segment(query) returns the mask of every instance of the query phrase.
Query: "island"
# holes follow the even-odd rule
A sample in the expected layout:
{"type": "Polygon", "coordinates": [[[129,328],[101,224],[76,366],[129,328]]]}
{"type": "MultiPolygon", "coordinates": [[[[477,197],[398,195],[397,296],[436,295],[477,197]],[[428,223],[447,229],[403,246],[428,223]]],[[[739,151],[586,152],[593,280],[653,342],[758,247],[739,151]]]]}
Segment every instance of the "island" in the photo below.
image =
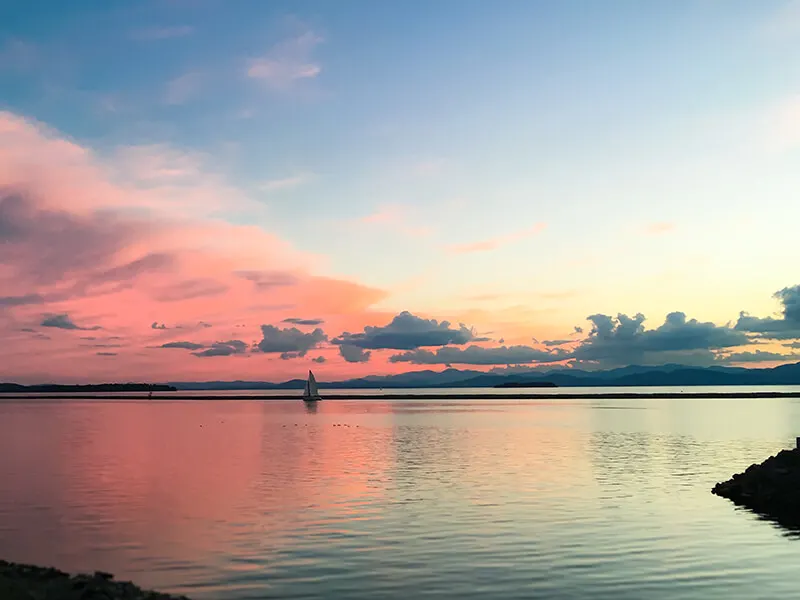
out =
{"type": "Polygon", "coordinates": [[[73,600],[189,600],[183,596],[176,596],[143,590],[129,581],[115,581],[112,574],[98,571],[91,575],[81,574],[72,576],[55,568],[13,563],[0,560],[0,597],[4,600],[32,600],[36,599],[73,600]]]}
{"type": "Polygon", "coordinates": [[[712,490],[713,494],[726,498],[738,505],[742,506],[792,529],[800,528],[800,438],[798,438],[798,447],[790,450],[783,450],[761,463],[749,466],[744,472],[736,474],[729,480],[716,484],[712,490]]]}
{"type": "Polygon", "coordinates": [[[175,386],[164,384],[132,383],[111,383],[78,385],[62,384],[23,385],[14,383],[6,383],[0,382],[0,393],[76,393],[121,392],[165,392],[178,391],[175,386]]]}

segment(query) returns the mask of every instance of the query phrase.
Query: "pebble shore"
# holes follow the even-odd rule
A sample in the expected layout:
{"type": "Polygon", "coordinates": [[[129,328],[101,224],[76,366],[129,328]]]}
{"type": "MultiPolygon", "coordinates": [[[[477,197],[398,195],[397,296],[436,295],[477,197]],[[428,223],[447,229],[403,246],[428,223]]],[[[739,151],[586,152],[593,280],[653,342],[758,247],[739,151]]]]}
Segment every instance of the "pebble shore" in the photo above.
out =
{"type": "Polygon", "coordinates": [[[14,563],[0,560],[0,599],[5,600],[189,600],[183,596],[175,596],[157,592],[143,590],[129,581],[115,581],[112,574],[98,571],[93,574],[71,575],[54,568],[14,563]]]}

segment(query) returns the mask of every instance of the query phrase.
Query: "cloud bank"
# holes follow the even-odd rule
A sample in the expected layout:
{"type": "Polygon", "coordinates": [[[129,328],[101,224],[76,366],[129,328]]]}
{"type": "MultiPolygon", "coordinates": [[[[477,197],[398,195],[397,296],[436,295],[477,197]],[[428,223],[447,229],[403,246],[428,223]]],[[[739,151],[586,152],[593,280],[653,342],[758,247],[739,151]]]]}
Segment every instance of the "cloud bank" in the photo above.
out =
{"type": "Polygon", "coordinates": [[[410,350],[422,347],[443,346],[450,344],[464,344],[472,340],[475,334],[463,325],[452,329],[448,321],[439,322],[434,319],[425,319],[416,316],[407,311],[403,311],[392,319],[390,323],[384,327],[372,326],[366,326],[362,332],[353,334],[346,332],[332,340],[334,344],[351,346],[364,349],[387,349],[410,350]]]}

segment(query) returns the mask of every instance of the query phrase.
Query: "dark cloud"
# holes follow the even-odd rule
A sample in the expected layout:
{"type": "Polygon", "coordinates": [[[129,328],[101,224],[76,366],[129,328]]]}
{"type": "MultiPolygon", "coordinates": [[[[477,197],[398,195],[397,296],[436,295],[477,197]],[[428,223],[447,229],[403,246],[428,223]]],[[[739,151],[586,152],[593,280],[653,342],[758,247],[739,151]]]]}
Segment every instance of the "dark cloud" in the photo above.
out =
{"type": "Polygon", "coordinates": [[[351,334],[347,332],[332,340],[334,344],[349,345],[367,349],[384,349],[411,350],[422,347],[439,346],[445,346],[451,344],[464,344],[474,339],[473,332],[461,324],[458,329],[450,329],[450,322],[444,321],[440,323],[433,319],[428,320],[416,316],[405,310],[393,318],[389,324],[383,327],[366,326],[362,333],[351,334]]]}
{"type": "Polygon", "coordinates": [[[306,326],[315,326],[320,325],[324,323],[324,319],[306,319],[293,317],[291,318],[287,318],[282,321],[283,323],[287,323],[306,326]]]}
{"type": "Polygon", "coordinates": [[[125,346],[123,344],[103,343],[97,343],[95,344],[80,344],[84,347],[101,348],[121,348],[125,346]]]}
{"type": "Polygon", "coordinates": [[[765,351],[756,350],[753,352],[748,351],[730,354],[721,359],[720,362],[729,363],[744,363],[785,361],[793,358],[794,356],[765,351]]]}
{"type": "Polygon", "coordinates": [[[574,333],[577,334],[582,334],[584,331],[583,327],[577,326],[575,326],[574,329],[574,333]]]}
{"type": "Polygon", "coordinates": [[[640,313],[632,317],[620,313],[616,318],[598,313],[587,318],[593,325],[588,337],[573,350],[572,357],[580,361],[594,361],[610,365],[631,364],[651,364],[664,361],[668,357],[679,362],[682,355],[693,364],[701,362],[714,360],[713,350],[745,345],[749,342],[747,336],[742,332],[708,322],[700,322],[695,319],[688,320],[683,312],[674,312],[667,315],[665,322],[656,329],[645,330],[643,324],[646,318],[640,313]]]}
{"type": "Polygon", "coordinates": [[[775,296],[780,300],[783,305],[783,314],[785,319],[794,323],[800,324],[800,284],[794,286],[785,288],[777,292],[775,296]]]}
{"type": "Polygon", "coordinates": [[[167,326],[166,325],[162,323],[160,324],[156,321],[151,324],[151,329],[162,330],[166,330],[167,326]]]}
{"type": "Polygon", "coordinates": [[[341,344],[339,347],[339,352],[346,362],[355,363],[364,363],[369,361],[372,353],[357,346],[346,344],[341,344]]]}
{"type": "Polygon", "coordinates": [[[192,350],[198,350],[204,348],[204,344],[195,343],[187,341],[176,341],[174,342],[170,342],[160,345],[161,348],[181,349],[192,350]]]}
{"type": "Polygon", "coordinates": [[[520,345],[516,346],[489,348],[477,346],[469,346],[465,348],[445,347],[439,348],[434,352],[427,350],[419,349],[398,354],[390,357],[390,362],[407,362],[415,364],[459,364],[482,365],[502,365],[555,362],[565,360],[570,357],[570,353],[558,350],[552,351],[539,350],[528,346],[520,345]]]}
{"type": "Polygon", "coordinates": [[[800,284],[777,291],[773,296],[781,303],[781,318],[768,317],[764,318],[754,317],[742,312],[735,326],[737,330],[755,334],[762,338],[771,339],[791,339],[800,338],[800,284]]]}
{"type": "Polygon", "coordinates": [[[108,357],[113,356],[117,356],[117,353],[113,352],[96,352],[96,355],[99,356],[106,356],[108,357]]]}
{"type": "Polygon", "coordinates": [[[786,343],[788,344],[783,344],[783,346],[793,349],[800,349],[800,341],[794,341],[796,342],[786,343]]]}
{"type": "Polygon", "coordinates": [[[32,328],[23,328],[19,331],[31,334],[31,337],[42,340],[50,340],[51,338],[43,333],[39,332],[32,328]]]}
{"type": "Polygon", "coordinates": [[[41,304],[46,301],[45,297],[39,294],[24,294],[26,295],[12,296],[0,296],[0,307],[13,307],[17,306],[41,304]]]}
{"type": "Polygon", "coordinates": [[[108,214],[97,214],[87,217],[80,217],[61,211],[41,209],[28,198],[18,194],[3,193],[0,189],[0,243],[3,248],[3,263],[14,271],[15,279],[43,284],[52,284],[80,274],[96,272],[99,266],[107,265],[114,256],[140,233],[139,224],[132,222],[123,222],[108,214]]]}
{"type": "Polygon", "coordinates": [[[8,295],[0,299],[0,306],[16,306],[57,302],[77,298],[101,295],[131,288],[136,278],[147,272],[159,270],[173,263],[172,255],[154,253],[120,263],[121,253],[152,230],[153,224],[127,217],[122,219],[109,212],[97,212],[82,216],[40,207],[27,196],[0,190],[0,247],[2,251],[3,274],[0,278],[0,289],[6,290],[57,287],[57,291],[8,295]]]}
{"type": "Polygon", "coordinates": [[[559,346],[574,342],[575,340],[565,339],[567,340],[545,340],[541,342],[544,346],[550,347],[559,346]]]}
{"type": "Polygon", "coordinates": [[[41,326],[46,327],[57,328],[67,330],[83,330],[87,331],[92,330],[98,330],[102,328],[100,326],[82,327],[74,323],[68,315],[64,313],[64,314],[49,315],[41,322],[41,326]]]}
{"type": "Polygon", "coordinates": [[[170,302],[188,300],[201,297],[215,296],[224,293],[229,287],[212,279],[190,279],[159,288],[155,293],[155,299],[159,301],[170,302]]]}
{"type": "Polygon", "coordinates": [[[265,353],[280,353],[284,359],[293,358],[297,356],[304,356],[309,351],[328,339],[322,329],[318,328],[309,333],[305,333],[295,327],[291,328],[281,329],[271,325],[261,325],[262,340],[256,344],[255,350],[265,353]]]}
{"type": "Polygon", "coordinates": [[[742,312],[739,317],[734,327],[734,330],[755,334],[759,337],[765,339],[786,340],[800,338],[800,325],[796,325],[783,319],[778,319],[770,317],[761,318],[754,317],[742,312]]]}
{"type": "Polygon", "coordinates": [[[237,275],[253,283],[257,289],[261,290],[270,289],[275,287],[293,285],[298,282],[297,277],[291,273],[279,271],[238,271],[237,275]]]}
{"type": "Polygon", "coordinates": [[[200,352],[194,352],[193,356],[204,357],[228,356],[246,353],[247,348],[247,344],[240,340],[231,340],[223,342],[214,342],[211,347],[200,352]]]}
{"type": "Polygon", "coordinates": [[[118,289],[123,289],[130,286],[132,281],[141,274],[148,272],[158,271],[173,264],[173,256],[162,253],[151,253],[135,260],[100,271],[92,273],[83,280],[82,285],[87,288],[113,283],[126,282],[129,284],[118,289]]]}
{"type": "Polygon", "coordinates": [[[211,328],[212,326],[212,324],[203,321],[199,321],[197,325],[203,328],[211,328]]]}
{"type": "Polygon", "coordinates": [[[323,356],[318,356],[312,359],[312,361],[316,363],[324,363],[326,362],[326,358],[323,356]]]}

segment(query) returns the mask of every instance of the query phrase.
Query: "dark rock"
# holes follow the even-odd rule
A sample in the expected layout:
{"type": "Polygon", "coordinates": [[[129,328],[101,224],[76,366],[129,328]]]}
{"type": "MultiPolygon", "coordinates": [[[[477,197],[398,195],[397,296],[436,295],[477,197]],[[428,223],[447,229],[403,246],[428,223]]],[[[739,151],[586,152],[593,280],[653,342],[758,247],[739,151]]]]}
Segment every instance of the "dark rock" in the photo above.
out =
{"type": "Polygon", "coordinates": [[[716,484],[712,489],[712,493],[730,500],[737,504],[776,521],[792,529],[800,528],[800,449],[782,450],[782,451],[759,464],[750,465],[743,473],[735,474],[730,480],[716,484]]]}
{"type": "Polygon", "coordinates": [[[132,583],[115,581],[112,574],[96,570],[93,575],[81,574],[73,576],[53,568],[45,568],[32,565],[18,564],[0,560],[0,600],[119,600],[147,598],[153,600],[189,600],[184,597],[143,590],[132,583]]]}

